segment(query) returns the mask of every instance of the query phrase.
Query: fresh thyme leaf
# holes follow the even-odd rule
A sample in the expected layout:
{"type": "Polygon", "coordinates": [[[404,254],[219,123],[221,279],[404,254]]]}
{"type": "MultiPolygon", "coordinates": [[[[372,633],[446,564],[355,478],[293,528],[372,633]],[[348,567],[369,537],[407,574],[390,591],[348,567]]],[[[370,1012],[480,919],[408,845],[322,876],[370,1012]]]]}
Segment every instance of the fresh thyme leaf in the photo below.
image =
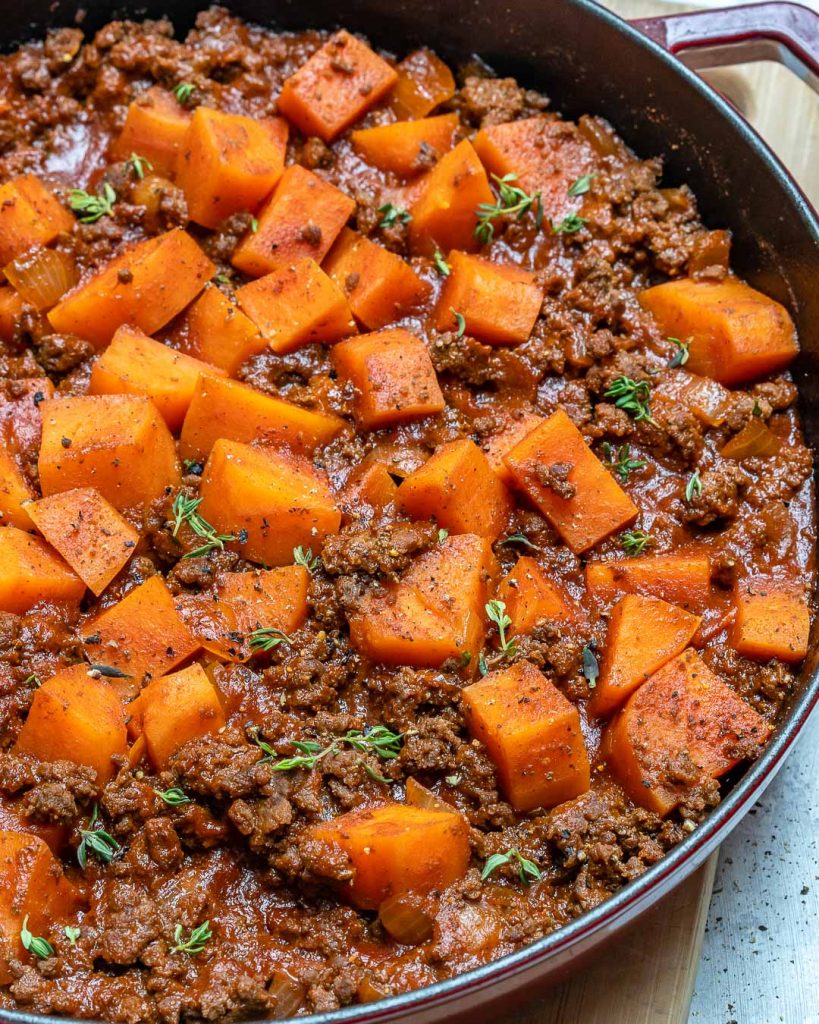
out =
{"type": "Polygon", "coordinates": [[[674,337],[669,337],[668,341],[674,344],[678,348],[668,365],[672,368],[682,367],[689,361],[689,350],[692,339],[690,338],[684,341],[674,337]]]}
{"type": "Polygon", "coordinates": [[[213,280],[218,284],[226,286],[230,286],[231,282],[230,277],[225,273],[219,273],[214,276],[213,280]]]}
{"type": "Polygon", "coordinates": [[[622,445],[615,451],[614,447],[608,442],[603,442],[602,447],[606,460],[604,464],[615,472],[623,483],[628,481],[630,473],[645,468],[648,463],[644,460],[630,458],[630,445],[626,443],[622,445]]]}
{"type": "Polygon", "coordinates": [[[577,233],[586,225],[587,219],[575,213],[569,213],[559,222],[551,221],[551,230],[554,235],[564,235],[577,233]]]}
{"type": "Polygon", "coordinates": [[[507,615],[505,602],[500,600],[491,600],[485,604],[485,612],[489,619],[497,625],[501,652],[504,657],[512,657],[517,651],[515,639],[507,639],[506,631],[512,624],[511,618],[507,615]]]}
{"type": "Polygon", "coordinates": [[[460,338],[464,335],[466,327],[466,320],[462,313],[458,312],[452,307],[449,308],[456,322],[456,338],[460,338]]]}
{"type": "Polygon", "coordinates": [[[446,784],[453,787],[458,785],[461,780],[461,776],[458,774],[453,774],[445,777],[446,784]]]}
{"type": "Polygon", "coordinates": [[[520,221],[529,211],[533,213],[537,227],[541,228],[543,221],[543,208],[539,191],[530,195],[514,183],[517,179],[517,174],[511,173],[500,177],[492,175],[498,195],[498,201],[494,203],[480,203],[476,211],[477,222],[474,232],[476,238],[483,244],[489,244],[494,238],[494,220],[506,216],[513,215],[520,221]]]}
{"type": "Polygon", "coordinates": [[[39,687],[42,683],[42,681],[38,675],[32,672],[24,681],[24,685],[33,685],[39,687]]]}
{"type": "Polygon", "coordinates": [[[472,655],[470,651],[463,651],[461,655],[460,666],[464,668],[470,665],[472,659],[472,655]]]}
{"type": "Polygon", "coordinates": [[[312,547],[305,550],[301,545],[293,549],[294,562],[306,568],[311,574],[317,569],[320,564],[320,557],[313,554],[312,547]]]}
{"type": "Polygon", "coordinates": [[[192,83],[184,82],[180,82],[173,88],[173,93],[180,105],[187,106],[190,102],[196,87],[192,83]]]}
{"type": "Polygon", "coordinates": [[[190,797],[188,797],[180,787],[172,787],[166,790],[154,789],[154,793],[162,799],[168,806],[179,806],[192,802],[190,797]]]}
{"type": "Polygon", "coordinates": [[[529,885],[533,881],[539,881],[542,877],[542,873],[537,864],[525,857],[514,847],[506,852],[494,854],[488,858],[481,873],[481,881],[485,881],[497,869],[513,861],[517,861],[518,869],[518,876],[524,885],[529,885]]]}
{"type": "Polygon", "coordinates": [[[260,628],[249,634],[248,640],[251,651],[266,652],[273,650],[282,643],[286,643],[292,646],[293,640],[278,628],[260,628]]]}
{"type": "Polygon", "coordinates": [[[69,925],[64,927],[64,933],[71,946],[75,945],[81,934],[81,929],[78,927],[69,925]]]}
{"type": "Polygon", "coordinates": [[[582,673],[587,680],[591,688],[595,687],[600,674],[599,662],[591,644],[584,645],[582,656],[582,673]]]}
{"type": "Polygon", "coordinates": [[[202,952],[212,936],[208,920],[191,930],[186,940],[184,936],[184,930],[182,924],[177,924],[174,931],[174,940],[175,944],[169,951],[175,953],[180,952],[192,956],[202,952]]]}
{"type": "Polygon", "coordinates": [[[627,412],[633,416],[636,422],[643,420],[657,426],[650,413],[650,399],[651,385],[646,381],[637,381],[625,376],[617,377],[605,392],[604,397],[615,399],[615,406],[627,412]]]}
{"type": "Polygon", "coordinates": [[[91,224],[112,213],[114,203],[117,201],[117,194],[108,182],[103,184],[101,192],[95,195],[79,189],[72,189],[69,195],[69,205],[72,211],[77,214],[80,223],[91,224]]]}
{"type": "Polygon", "coordinates": [[[146,158],[141,156],[133,151],[125,164],[131,168],[136,178],[140,181],[144,179],[146,170],[153,171],[153,164],[146,158]]]}
{"type": "Polygon", "coordinates": [[[517,532],[510,535],[500,542],[503,544],[519,544],[532,550],[537,550],[537,546],[533,543],[521,532],[517,532]]]}
{"type": "Polygon", "coordinates": [[[20,939],[24,949],[32,953],[39,959],[46,959],[54,955],[55,951],[54,947],[44,938],[32,934],[28,928],[29,915],[26,915],[23,921],[20,933],[20,939]]]}
{"type": "Polygon", "coordinates": [[[487,675],[488,671],[489,671],[487,662],[484,654],[480,653],[478,660],[478,666],[479,672],[482,677],[487,675]]]}
{"type": "MultiPolygon", "coordinates": [[[[403,734],[394,732],[384,725],[378,725],[358,730],[350,730],[342,736],[335,737],[330,743],[323,747],[315,741],[304,741],[290,740],[291,745],[299,751],[298,755],[277,760],[272,766],[275,771],[289,771],[300,768],[311,770],[324,758],[340,752],[345,745],[363,754],[373,754],[384,760],[393,760],[398,757],[403,743],[403,734]]],[[[277,755],[267,744],[257,738],[256,742],[267,756],[263,760],[274,759],[277,755]]],[[[362,765],[371,777],[386,783],[391,781],[376,773],[362,761],[362,765]]]]}
{"type": "Polygon", "coordinates": [[[437,541],[439,544],[443,544],[449,536],[449,530],[444,528],[439,528],[437,536],[437,541]]]}
{"type": "Polygon", "coordinates": [[[624,533],[621,537],[621,544],[625,553],[630,556],[637,556],[643,553],[647,547],[651,546],[654,542],[654,538],[643,531],[637,530],[624,533]]]}
{"type": "Polygon", "coordinates": [[[699,469],[697,468],[690,476],[685,489],[685,500],[690,503],[695,497],[699,497],[702,493],[702,483],[699,469]]]}
{"type": "Polygon", "coordinates": [[[122,847],[108,832],[101,828],[97,829],[94,828],[99,816],[98,807],[95,803],[88,828],[80,831],[81,842],[77,850],[77,858],[81,868],[85,871],[89,851],[104,863],[110,863],[122,847]]]}
{"type": "Polygon", "coordinates": [[[252,217],[250,223],[250,227],[251,233],[255,234],[258,233],[258,228],[259,226],[257,217],[252,217]]]}
{"type": "Polygon", "coordinates": [[[382,215],[381,219],[379,223],[379,227],[386,228],[393,226],[397,223],[401,223],[406,224],[412,219],[411,215],[404,209],[392,203],[386,203],[379,207],[377,212],[382,215]]]}
{"type": "Polygon", "coordinates": [[[190,498],[179,492],[174,499],[172,510],[174,517],[172,536],[176,538],[179,530],[183,524],[187,525],[195,534],[205,540],[205,544],[185,554],[182,558],[187,559],[207,554],[211,551],[217,549],[223,550],[225,543],[237,540],[235,535],[221,535],[217,534],[214,527],[197,512],[203,498],[190,498]]]}
{"type": "Polygon", "coordinates": [[[436,247],[433,258],[437,269],[442,276],[447,277],[451,274],[451,268],[440,250],[436,247]]]}
{"type": "Polygon", "coordinates": [[[755,400],[754,405],[752,409],[752,415],[756,417],[762,417],[762,409],[760,404],[758,400],[755,400]]]}
{"type": "Polygon", "coordinates": [[[589,190],[593,179],[596,175],[592,173],[579,176],[567,190],[567,194],[571,197],[578,197],[586,194],[589,190]]]}

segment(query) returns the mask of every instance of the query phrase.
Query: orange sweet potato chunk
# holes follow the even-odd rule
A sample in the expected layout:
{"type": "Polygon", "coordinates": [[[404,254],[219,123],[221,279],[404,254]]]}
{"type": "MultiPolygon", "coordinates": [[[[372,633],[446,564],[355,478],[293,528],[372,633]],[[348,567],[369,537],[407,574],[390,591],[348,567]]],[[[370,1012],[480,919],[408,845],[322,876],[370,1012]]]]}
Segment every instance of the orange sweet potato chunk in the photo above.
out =
{"type": "Polygon", "coordinates": [[[586,444],[580,432],[561,408],[554,413],[503,457],[515,483],[525,493],[555,528],[574,553],[582,553],[613,532],[632,522],[638,514],[638,509],[586,444]],[[569,487],[565,497],[543,480],[543,472],[553,467],[568,468],[567,474],[558,478],[569,487]]]}
{"type": "Polygon", "coordinates": [[[285,81],[278,102],[278,110],[306,136],[317,136],[327,143],[331,141],[377,103],[397,83],[398,73],[366,45],[346,31],[342,29],[334,35],[285,81]]]}
{"type": "Polygon", "coordinates": [[[143,395],[151,399],[172,431],[179,431],[201,375],[220,376],[225,372],[171,348],[147,336],[137,329],[126,325],[117,330],[110,344],[94,362],[89,385],[89,393],[94,395],[117,394],[143,395]]]}
{"type": "Polygon", "coordinates": [[[514,809],[520,812],[552,807],[588,791],[590,782],[590,768],[578,711],[532,663],[521,661],[508,668],[490,673],[462,691],[471,735],[483,743],[496,766],[504,793],[514,809]]]}
{"type": "Polygon", "coordinates": [[[452,148],[455,133],[458,127],[458,114],[451,113],[417,120],[400,121],[354,131],[351,135],[352,145],[367,163],[382,170],[408,177],[429,166],[429,158],[433,153],[441,156],[452,148]]]}
{"type": "Polygon", "coordinates": [[[539,622],[547,620],[569,623],[577,617],[577,609],[571,598],[561,586],[550,579],[533,557],[522,556],[498,587],[498,598],[505,603],[507,613],[511,619],[510,635],[529,634],[539,622]]]}
{"type": "Polygon", "coordinates": [[[179,448],[182,459],[198,459],[207,456],[218,438],[248,443],[254,440],[277,447],[285,445],[295,452],[310,454],[333,439],[344,427],[343,421],[331,414],[305,409],[284,400],[260,393],[248,385],[235,381],[216,378],[200,377],[195,387],[181,433],[179,448]]]}
{"type": "Polygon", "coordinates": [[[42,406],[45,399],[53,398],[55,391],[54,384],[46,377],[0,380],[0,430],[15,457],[21,453],[39,448],[42,432],[42,406]]]}
{"type": "Polygon", "coordinates": [[[242,272],[254,277],[269,273],[281,262],[309,257],[320,264],[355,209],[355,200],[301,165],[293,164],[286,169],[275,189],[257,216],[257,229],[245,235],[231,258],[232,264],[242,272]]]}
{"type": "Polygon", "coordinates": [[[41,601],[62,602],[79,601],[85,592],[85,585],[54,550],[41,539],[12,526],[0,529],[0,611],[22,614],[41,601]]]}
{"type": "Polygon", "coordinates": [[[34,495],[30,486],[15,458],[10,445],[0,443],[0,525],[11,525],[25,531],[31,527],[31,521],[25,503],[33,499],[34,495]]]}
{"type": "Polygon", "coordinates": [[[103,679],[89,676],[89,665],[83,663],[65,669],[46,681],[37,689],[27,717],[14,746],[14,752],[29,754],[45,762],[63,760],[94,768],[99,786],[103,785],[115,775],[117,769],[111,757],[127,753],[126,719],[121,699],[115,688],[103,679]]]}
{"type": "Polygon", "coordinates": [[[30,503],[27,507],[31,520],[42,535],[49,542],[87,586],[98,596],[103,591],[129,560],[140,537],[139,532],[119,514],[115,508],[93,488],[82,488],[59,493],[30,503]]]}
{"type": "Polygon", "coordinates": [[[428,296],[430,288],[401,257],[354,231],[344,229],[324,262],[323,269],[346,295],[354,316],[367,328],[375,330],[401,318],[428,296]]]}
{"type": "Polygon", "coordinates": [[[354,517],[373,512],[382,512],[396,501],[397,486],[386,464],[377,460],[366,460],[353,471],[342,492],[342,507],[345,514],[354,517]]]}
{"type": "Polygon", "coordinates": [[[618,707],[653,674],[688,646],[700,625],[700,617],[660,599],[628,593],[618,602],[610,618],[605,646],[600,662],[600,674],[590,702],[590,711],[597,716],[606,716],[618,707]]]}
{"type": "Polygon", "coordinates": [[[245,444],[220,439],[214,445],[203,473],[200,491],[203,500],[199,512],[222,533],[235,535],[237,548],[245,558],[272,566],[291,564],[294,549],[299,546],[320,548],[325,537],[339,531],[341,515],[325,477],[307,461],[267,448],[253,448],[245,444]]]}
{"type": "Polygon", "coordinates": [[[288,134],[288,124],[281,118],[255,119],[241,115],[225,113],[200,105],[193,114],[178,157],[177,168],[177,182],[184,191],[190,218],[196,223],[214,229],[234,213],[246,211],[254,212],[271,191],[283,173],[288,134]]]}
{"type": "Polygon", "coordinates": [[[503,459],[519,442],[544,421],[544,417],[529,411],[525,411],[517,418],[512,420],[498,433],[490,436],[483,441],[482,446],[490,465],[493,470],[505,484],[511,486],[513,482],[512,476],[503,459]]]}
{"type": "Polygon", "coordinates": [[[691,611],[700,612],[705,608],[711,594],[711,564],[707,554],[696,552],[681,552],[677,554],[652,556],[606,562],[589,562],[586,566],[586,586],[593,597],[602,602],[611,602],[627,592],[658,598],[691,611]]]}
{"type": "Polygon", "coordinates": [[[804,592],[787,581],[768,578],[754,577],[738,583],[735,593],[736,614],[731,637],[732,646],[742,656],[760,661],[775,659],[791,663],[801,661],[807,654],[810,629],[810,612],[804,592]]]}
{"type": "Polygon", "coordinates": [[[4,286],[0,288],[0,339],[7,342],[12,341],[23,310],[23,299],[12,287],[4,286]]]}
{"type": "Polygon", "coordinates": [[[397,496],[398,506],[409,516],[416,519],[435,519],[440,526],[455,534],[474,534],[494,540],[505,526],[513,506],[512,498],[505,486],[492,471],[484,454],[474,442],[468,438],[447,443],[439,447],[426,463],[406,477],[398,488],[397,496]]]}
{"type": "Polygon", "coordinates": [[[194,299],[216,268],[189,234],[178,227],[161,235],[136,243],[70,292],[47,314],[54,331],[75,334],[100,348],[108,344],[117,329],[127,323],[152,336],[194,299]]]}
{"type": "Polygon", "coordinates": [[[102,396],[76,396],[42,402],[43,429],[38,465],[42,494],[47,496],[75,488],[93,487],[119,511],[140,509],[180,482],[180,471],[173,438],[157,409],[148,398],[128,395],[106,395],[102,396]]]}
{"type": "Polygon", "coordinates": [[[398,79],[389,96],[389,106],[399,119],[412,118],[422,118],[429,114],[434,108],[452,98],[455,94],[456,84],[452,73],[446,64],[431,51],[427,49],[420,49],[409,54],[397,67],[398,79]]]}
{"type": "MultiPolygon", "coordinates": [[[[85,623],[82,628],[84,650],[90,663],[108,665],[123,672],[138,685],[148,676],[154,677],[167,673],[197,652],[199,644],[178,614],[171,594],[160,575],[150,578],[130,591],[126,596],[85,623]]],[[[131,685],[122,683],[123,690],[131,689],[131,685]]],[[[119,688],[118,679],[113,684],[119,688]]]]}
{"type": "Polygon", "coordinates": [[[469,863],[468,823],[459,813],[436,808],[422,808],[406,804],[391,803],[381,806],[355,810],[330,820],[311,826],[309,833],[311,840],[328,847],[328,851],[342,851],[349,859],[353,874],[349,881],[340,884],[339,890],[355,907],[373,911],[386,899],[397,894],[440,892],[465,874],[469,863]]]}
{"type": "Polygon", "coordinates": [[[652,313],[661,331],[667,336],[691,340],[687,369],[729,386],[741,384],[783,369],[800,351],[794,325],[788,312],[782,305],[736,278],[728,278],[720,282],[680,279],[647,289],[640,294],[640,303],[652,313]]]}
{"type": "Polygon", "coordinates": [[[185,313],[182,349],[188,354],[213,366],[221,368],[230,376],[235,376],[242,364],[267,348],[267,344],[254,323],[215,285],[209,283],[185,313]]]}
{"type": "Polygon", "coordinates": [[[282,262],[264,276],[239,288],[236,293],[237,300],[245,313],[256,325],[272,351],[278,354],[288,353],[309,344],[320,342],[332,342],[357,332],[348,301],[343,292],[312,258],[306,257],[293,261],[282,262]]]}
{"type": "Polygon", "coordinates": [[[540,311],[543,300],[543,289],[536,282],[535,275],[516,266],[499,264],[483,258],[455,251],[449,254],[448,259],[451,269],[437,302],[434,314],[434,325],[439,331],[452,330],[457,326],[456,312],[464,317],[466,333],[489,345],[510,345],[526,341],[530,335],[540,311]]]}
{"type": "Polygon", "coordinates": [[[0,266],[4,266],[35,246],[45,246],[55,240],[59,234],[70,232],[74,225],[74,218],[35,175],[27,174],[6,182],[0,186],[0,266]]]}
{"type": "Polygon", "coordinates": [[[41,838],[16,831],[0,831],[0,963],[0,985],[5,985],[16,979],[9,967],[9,960],[14,959],[33,964],[37,961],[33,955],[24,951],[20,938],[20,933],[24,919],[28,915],[28,927],[32,934],[47,937],[56,935],[58,923],[67,921],[81,906],[81,894],[64,876],[59,862],[41,838]]]}
{"type": "Polygon", "coordinates": [[[178,156],[191,120],[191,113],[180,105],[173,94],[157,86],[153,86],[142,93],[129,105],[124,126],[112,149],[112,155],[115,159],[126,160],[134,153],[147,159],[158,174],[168,177],[175,175],[178,156]]]}
{"type": "Polygon", "coordinates": [[[441,412],[445,403],[429,353],[421,340],[403,328],[395,328],[353,338],[336,345],[330,354],[339,378],[354,385],[353,413],[359,429],[370,430],[418,419],[441,412]]]}
{"type": "Polygon", "coordinates": [[[688,649],[658,671],[633,694],[621,712],[607,728],[603,743],[610,769],[636,804],[664,816],[684,799],[688,790],[709,778],[718,778],[742,760],[754,756],[771,732],[771,725],[745,703],[734,690],[713,673],[693,650],[688,649]],[[691,777],[690,786],[679,779],[680,768],[689,765],[691,777]]]}
{"type": "Polygon", "coordinates": [[[447,253],[454,249],[472,252],[481,246],[475,235],[477,220],[476,212],[480,203],[495,203],[484,168],[470,142],[465,139],[440,159],[425,178],[421,193],[410,209],[411,219],[408,226],[411,251],[431,256],[436,247],[447,253]]]}

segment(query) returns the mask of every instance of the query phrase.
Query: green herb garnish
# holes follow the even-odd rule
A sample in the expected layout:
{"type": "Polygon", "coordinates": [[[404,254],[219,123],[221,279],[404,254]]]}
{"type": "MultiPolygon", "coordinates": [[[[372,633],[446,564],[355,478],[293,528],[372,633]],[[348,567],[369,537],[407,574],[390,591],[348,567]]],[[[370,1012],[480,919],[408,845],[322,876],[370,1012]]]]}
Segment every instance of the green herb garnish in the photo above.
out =
{"type": "Polygon", "coordinates": [[[153,171],[153,164],[146,158],[141,156],[133,151],[125,164],[131,168],[136,178],[140,181],[144,179],[146,170],[153,171]]]}
{"type": "Polygon", "coordinates": [[[99,817],[98,807],[95,803],[88,828],[80,831],[81,842],[77,850],[77,858],[81,868],[85,871],[89,851],[104,863],[110,863],[122,847],[108,832],[101,828],[94,829],[99,817]]]}
{"type": "Polygon", "coordinates": [[[654,538],[643,531],[637,530],[624,533],[621,537],[621,545],[625,553],[630,556],[637,556],[643,553],[647,547],[651,546],[654,542],[654,538]]]}
{"type": "Polygon", "coordinates": [[[154,793],[159,797],[169,806],[178,806],[190,803],[192,802],[191,798],[187,796],[181,788],[177,787],[172,787],[166,790],[154,789],[154,793]]]}
{"type": "Polygon", "coordinates": [[[627,412],[633,416],[636,422],[643,420],[657,426],[650,414],[650,397],[651,385],[646,381],[637,381],[625,376],[617,377],[605,392],[604,397],[615,399],[615,406],[627,412]]]}
{"type": "Polygon", "coordinates": [[[609,468],[613,470],[623,483],[628,481],[630,473],[645,468],[648,463],[644,460],[630,458],[630,444],[623,444],[615,451],[614,447],[608,442],[603,442],[602,447],[606,460],[604,464],[609,468]]]}
{"type": "Polygon", "coordinates": [[[64,933],[70,945],[74,946],[81,935],[81,928],[74,926],[65,926],[64,933]]]}
{"type": "Polygon", "coordinates": [[[176,496],[173,503],[172,510],[174,517],[172,536],[176,538],[179,530],[184,523],[198,536],[204,539],[207,543],[182,556],[187,559],[207,554],[211,551],[217,549],[223,550],[225,543],[237,540],[235,535],[219,535],[213,526],[198,513],[198,509],[202,502],[202,498],[189,498],[180,492],[176,496]]]}
{"type": "Polygon", "coordinates": [[[195,90],[195,86],[191,83],[185,82],[180,82],[173,88],[173,93],[179,104],[186,107],[189,104],[195,90]]]}
{"type": "Polygon", "coordinates": [[[55,954],[55,949],[45,938],[33,935],[28,928],[29,915],[27,914],[23,921],[20,933],[20,939],[24,949],[32,953],[39,959],[47,959],[55,954]]]}
{"type": "Polygon", "coordinates": [[[551,221],[551,230],[554,235],[564,235],[577,233],[586,225],[587,219],[582,217],[576,213],[569,213],[559,222],[551,221]]]}
{"type": "Polygon", "coordinates": [[[452,307],[449,308],[452,313],[456,323],[456,338],[460,338],[464,335],[466,327],[466,321],[464,315],[456,310],[452,307]]]}
{"type": "Polygon", "coordinates": [[[567,190],[567,194],[571,197],[578,197],[585,194],[589,191],[593,178],[597,175],[590,173],[578,177],[567,190]]]}
{"type": "Polygon", "coordinates": [[[503,539],[500,544],[518,544],[533,550],[537,550],[537,546],[533,543],[521,532],[516,532],[503,539]]]}
{"type": "Polygon", "coordinates": [[[320,566],[320,557],[313,554],[312,547],[305,550],[301,545],[293,549],[294,563],[304,566],[311,574],[320,566]]]}
{"type": "Polygon", "coordinates": [[[184,931],[182,924],[177,924],[174,931],[174,940],[175,944],[169,951],[173,953],[181,952],[193,957],[201,952],[212,937],[212,935],[208,920],[191,930],[187,939],[183,939],[184,931]]]}
{"type": "Polygon", "coordinates": [[[543,210],[540,191],[530,195],[518,186],[513,184],[517,179],[517,174],[511,173],[500,177],[493,174],[492,177],[497,187],[498,203],[480,203],[476,212],[478,222],[474,231],[475,237],[483,244],[489,244],[494,238],[494,220],[507,215],[513,215],[520,221],[528,212],[532,210],[538,229],[543,225],[543,210]]]}
{"type": "Polygon", "coordinates": [[[382,216],[378,226],[382,228],[389,228],[400,222],[404,224],[408,223],[412,218],[408,211],[391,203],[386,203],[379,207],[377,212],[381,214],[382,216]]]}
{"type": "Polygon", "coordinates": [[[595,688],[600,672],[598,659],[591,644],[584,645],[582,656],[582,673],[588,682],[590,687],[595,688]]]}
{"type": "Polygon", "coordinates": [[[524,857],[515,847],[506,852],[492,855],[487,860],[481,873],[481,881],[485,881],[495,871],[500,867],[513,861],[517,861],[518,869],[518,876],[524,885],[530,885],[532,881],[540,881],[543,875],[536,863],[524,857]]]}
{"type": "Polygon", "coordinates": [[[685,500],[690,503],[695,497],[699,497],[702,493],[702,483],[699,469],[695,469],[689,478],[686,485],[685,492],[685,500]]]}
{"type": "Polygon", "coordinates": [[[101,192],[95,195],[80,189],[71,189],[69,196],[69,205],[71,209],[78,217],[79,223],[88,224],[95,223],[103,217],[111,214],[118,197],[111,185],[107,182],[103,184],[101,192]]]}
{"type": "Polygon", "coordinates": [[[692,339],[690,338],[684,341],[674,337],[669,337],[668,341],[676,346],[677,350],[668,365],[672,368],[682,367],[689,361],[689,350],[692,339]]]}
{"type": "Polygon", "coordinates": [[[260,628],[249,634],[248,641],[251,651],[260,652],[268,652],[274,649],[282,643],[286,643],[292,646],[293,640],[278,628],[260,628]]]}
{"type": "Polygon", "coordinates": [[[497,625],[501,654],[505,657],[512,657],[517,651],[515,639],[507,639],[506,631],[512,624],[511,618],[507,615],[505,602],[500,600],[491,600],[485,604],[485,612],[489,619],[497,625]]]}
{"type": "Polygon", "coordinates": [[[451,274],[451,268],[440,250],[436,247],[434,254],[433,259],[437,269],[442,276],[447,277],[451,274]]]}
{"type": "MultiPolygon", "coordinates": [[[[271,746],[257,737],[255,741],[265,755],[262,761],[274,761],[272,768],[277,771],[290,771],[296,769],[312,770],[323,759],[331,755],[339,753],[345,745],[361,753],[374,754],[385,760],[393,760],[399,756],[403,740],[403,734],[397,733],[382,725],[378,725],[360,730],[350,730],[342,736],[334,738],[328,745],[324,746],[315,741],[292,740],[288,741],[300,753],[291,757],[275,760],[278,756],[271,746]]],[[[376,777],[363,761],[361,763],[370,774],[376,777]]],[[[379,781],[390,781],[379,777],[379,781]]]]}

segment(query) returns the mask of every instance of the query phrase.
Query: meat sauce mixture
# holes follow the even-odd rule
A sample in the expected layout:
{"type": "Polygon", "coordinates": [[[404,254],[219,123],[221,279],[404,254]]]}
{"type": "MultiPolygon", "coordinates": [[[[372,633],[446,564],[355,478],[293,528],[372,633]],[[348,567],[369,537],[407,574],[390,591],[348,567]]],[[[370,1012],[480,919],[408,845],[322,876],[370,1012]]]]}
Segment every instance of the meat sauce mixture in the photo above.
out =
{"type": "Polygon", "coordinates": [[[60,29],[0,60],[1,437],[0,540],[0,1006],[125,1022],[280,1017],[374,1000],[434,982],[516,950],[601,902],[697,828],[773,729],[807,649],[815,538],[810,454],[803,443],[787,368],[799,348],[787,311],[731,274],[729,233],[704,228],[687,187],[661,187],[661,160],[638,160],[599,117],[562,121],[543,97],[475,62],[454,76],[431,51],[382,55],[348,33],[273,34],[211,9],[180,42],[168,22],[112,22],[87,41],[79,28],[60,29]]]}

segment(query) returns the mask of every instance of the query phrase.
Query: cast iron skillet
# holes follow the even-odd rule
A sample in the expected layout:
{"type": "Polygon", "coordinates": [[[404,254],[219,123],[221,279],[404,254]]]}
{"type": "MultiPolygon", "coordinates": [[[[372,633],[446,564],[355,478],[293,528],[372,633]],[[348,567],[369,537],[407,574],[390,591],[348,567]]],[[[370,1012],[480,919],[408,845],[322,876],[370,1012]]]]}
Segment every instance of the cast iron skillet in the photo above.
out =
{"type": "MultiPolygon", "coordinates": [[[[429,45],[455,65],[476,52],[494,68],[552,96],[554,107],[570,118],[587,112],[604,115],[640,156],[663,155],[666,160],[665,184],[688,183],[695,191],[705,223],[733,230],[733,267],[756,286],[787,305],[796,321],[803,350],[794,370],[801,392],[801,410],[810,446],[819,454],[819,219],[777,159],[735,111],[666,50],[690,49],[700,67],[717,60],[723,63],[762,57],[784,59],[813,85],[818,81],[819,15],[795,4],[776,3],[660,19],[639,24],[652,39],[586,0],[344,0],[223,0],[236,14],[254,22],[287,29],[345,26],[368,35],[375,44],[402,54],[419,45],[429,45]]],[[[589,954],[696,869],[757,800],[797,738],[819,698],[816,629],[811,650],[787,714],[766,749],[701,826],[658,863],[597,908],[516,953],[445,982],[379,1002],[299,1019],[315,1024],[400,1022],[422,1024],[485,1013],[502,1002],[507,1009],[516,999],[569,973],[589,954]]],[[[8,48],[42,33],[47,26],[73,24],[80,6],[75,0],[28,0],[6,7],[0,31],[0,46],[8,48]]],[[[121,5],[95,0],[82,20],[89,33],[115,16],[170,16],[180,34],[209,0],[132,0],[121,5]]],[[[41,1024],[45,1017],[3,1011],[3,1020],[41,1024]]]]}

